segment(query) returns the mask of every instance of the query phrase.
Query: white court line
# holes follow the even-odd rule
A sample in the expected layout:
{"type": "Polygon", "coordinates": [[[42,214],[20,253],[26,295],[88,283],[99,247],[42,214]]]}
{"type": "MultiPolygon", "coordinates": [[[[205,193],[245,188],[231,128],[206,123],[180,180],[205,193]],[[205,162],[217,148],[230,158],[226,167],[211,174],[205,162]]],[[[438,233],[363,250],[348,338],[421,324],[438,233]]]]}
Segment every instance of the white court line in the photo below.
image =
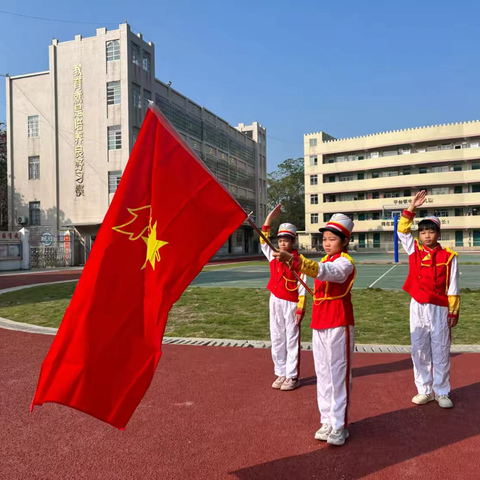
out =
{"type": "Polygon", "coordinates": [[[368,287],[369,288],[371,288],[383,278],[398,265],[395,265],[391,268],[381,276],[368,287]]]}

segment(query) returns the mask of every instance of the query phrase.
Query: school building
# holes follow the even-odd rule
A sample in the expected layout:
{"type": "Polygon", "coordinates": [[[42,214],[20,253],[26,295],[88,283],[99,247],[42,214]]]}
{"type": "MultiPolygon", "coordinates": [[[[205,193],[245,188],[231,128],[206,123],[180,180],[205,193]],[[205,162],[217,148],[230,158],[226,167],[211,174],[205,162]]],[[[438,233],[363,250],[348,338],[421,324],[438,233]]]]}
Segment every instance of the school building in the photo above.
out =
{"type": "MultiPolygon", "coordinates": [[[[78,34],[72,41],[53,40],[49,48],[49,70],[30,74],[7,77],[7,111],[9,202],[9,230],[17,230],[25,226],[31,231],[31,238],[41,239],[50,233],[55,238],[65,230],[76,231],[83,246],[83,260],[87,257],[119,182],[150,102],[155,102],[177,130],[213,173],[229,190],[248,213],[253,211],[256,222],[261,225],[266,215],[266,129],[256,121],[249,125],[242,123],[234,127],[221,118],[171,87],[171,82],[165,83],[155,78],[155,45],[144,40],[142,34],[133,32],[126,22],[116,30],[97,29],[96,36],[85,38],[78,34]]],[[[245,223],[230,238],[218,255],[247,254],[258,252],[258,242],[250,225],[245,223]]]]}
{"type": "Polygon", "coordinates": [[[312,133],[304,135],[306,227],[306,231],[300,234],[298,242],[308,248],[316,248],[321,240],[318,228],[335,213],[343,213],[350,216],[355,223],[352,247],[361,250],[393,250],[394,234],[393,215],[406,208],[415,194],[422,189],[428,192],[427,202],[418,212],[417,224],[421,217],[432,214],[440,217],[442,224],[442,244],[460,250],[480,250],[480,121],[469,122],[413,128],[351,138],[337,139],[323,132],[312,133]]]}

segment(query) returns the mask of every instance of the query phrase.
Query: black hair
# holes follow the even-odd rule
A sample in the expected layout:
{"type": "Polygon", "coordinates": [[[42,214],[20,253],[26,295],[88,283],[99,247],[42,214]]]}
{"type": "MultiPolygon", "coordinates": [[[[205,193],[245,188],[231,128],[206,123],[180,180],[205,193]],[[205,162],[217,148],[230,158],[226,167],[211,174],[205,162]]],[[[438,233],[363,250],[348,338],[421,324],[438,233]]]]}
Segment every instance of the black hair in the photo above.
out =
{"type": "Polygon", "coordinates": [[[323,228],[325,229],[321,229],[322,237],[323,237],[324,232],[327,231],[334,234],[340,238],[341,240],[345,240],[347,238],[345,234],[342,232],[333,228],[323,228]]]}
{"type": "Polygon", "coordinates": [[[435,222],[431,220],[427,219],[420,221],[418,225],[418,230],[419,232],[427,230],[432,230],[437,233],[440,233],[440,226],[435,222]]]}

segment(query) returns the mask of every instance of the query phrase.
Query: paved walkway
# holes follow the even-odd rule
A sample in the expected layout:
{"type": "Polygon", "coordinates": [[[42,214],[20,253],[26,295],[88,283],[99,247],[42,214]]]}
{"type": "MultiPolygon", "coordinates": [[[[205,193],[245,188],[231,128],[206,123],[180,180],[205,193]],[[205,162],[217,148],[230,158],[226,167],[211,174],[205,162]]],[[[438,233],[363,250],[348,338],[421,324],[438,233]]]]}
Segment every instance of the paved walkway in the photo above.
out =
{"type": "Polygon", "coordinates": [[[402,354],[355,354],[353,360],[354,386],[352,396],[350,438],[343,448],[335,448],[314,440],[314,432],[319,426],[312,352],[302,351],[302,386],[294,392],[274,391],[270,385],[274,378],[270,353],[267,349],[245,348],[197,348],[190,346],[164,345],[162,358],[150,388],[123,433],[82,413],[54,404],[37,407],[31,415],[29,409],[40,367],[53,337],[0,330],[0,478],[11,480],[38,479],[60,480],[161,479],[177,480],[191,479],[317,479],[344,480],[361,478],[395,480],[426,478],[461,479],[478,479],[480,439],[480,389],[479,354],[459,354],[452,358],[452,398],[455,403],[454,410],[441,410],[435,401],[425,406],[414,406],[410,401],[415,392],[410,357],[402,354]]]}

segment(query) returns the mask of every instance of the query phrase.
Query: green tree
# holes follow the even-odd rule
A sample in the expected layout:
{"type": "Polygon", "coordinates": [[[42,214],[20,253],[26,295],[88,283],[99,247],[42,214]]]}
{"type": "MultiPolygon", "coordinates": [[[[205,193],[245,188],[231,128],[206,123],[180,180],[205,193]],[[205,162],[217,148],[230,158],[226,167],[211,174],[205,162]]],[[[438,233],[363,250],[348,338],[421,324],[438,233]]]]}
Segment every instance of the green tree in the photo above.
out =
{"type": "Polygon", "coordinates": [[[267,201],[270,212],[277,205],[281,203],[283,207],[282,212],[279,218],[273,221],[271,227],[272,235],[275,235],[280,224],[286,222],[293,223],[297,228],[300,231],[305,229],[305,208],[304,185],[304,158],[299,158],[293,159],[291,158],[284,161],[278,166],[277,170],[268,175],[268,180],[267,201]]]}
{"type": "Polygon", "coordinates": [[[5,124],[0,122],[0,230],[8,230],[8,206],[7,202],[8,197],[7,190],[7,136],[6,131],[5,124]]]}

